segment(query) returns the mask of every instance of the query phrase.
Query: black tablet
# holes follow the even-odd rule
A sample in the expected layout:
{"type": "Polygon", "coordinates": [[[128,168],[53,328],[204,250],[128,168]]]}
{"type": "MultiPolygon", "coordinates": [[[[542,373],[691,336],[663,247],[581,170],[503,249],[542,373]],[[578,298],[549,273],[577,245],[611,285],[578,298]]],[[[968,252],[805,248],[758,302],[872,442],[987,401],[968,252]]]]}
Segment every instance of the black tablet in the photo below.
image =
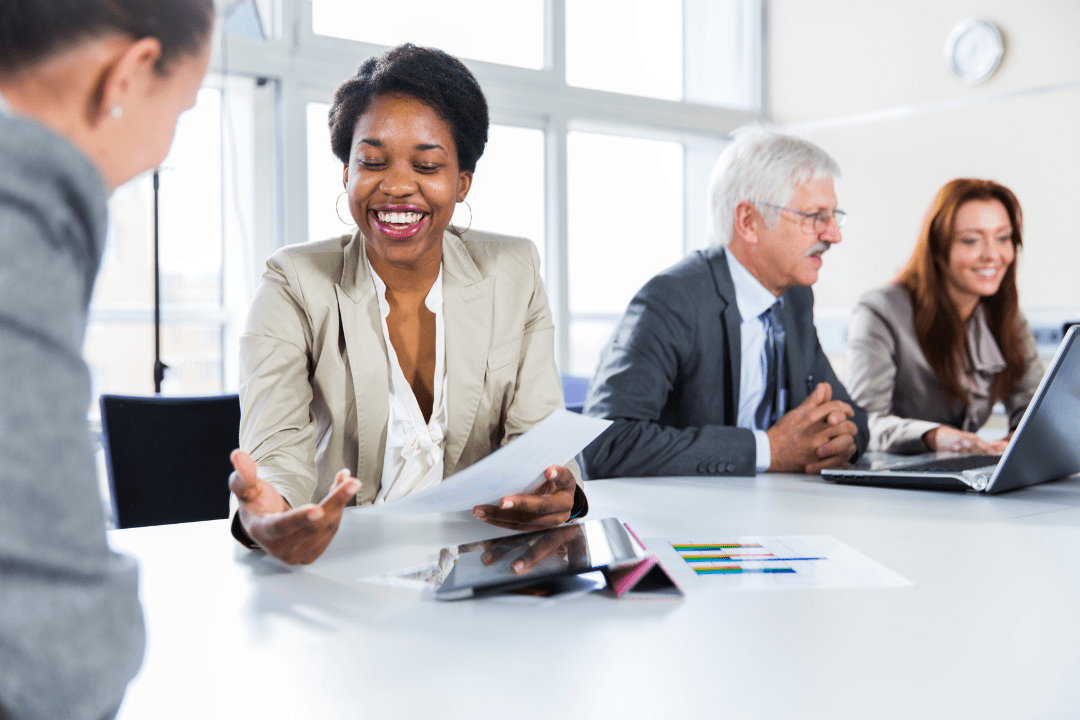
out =
{"type": "Polygon", "coordinates": [[[470,543],[441,550],[434,595],[439,600],[456,600],[522,588],[531,588],[557,582],[560,578],[607,568],[624,567],[645,560],[648,554],[629,533],[621,522],[613,517],[601,520],[588,520],[544,530],[524,533],[470,543]]]}

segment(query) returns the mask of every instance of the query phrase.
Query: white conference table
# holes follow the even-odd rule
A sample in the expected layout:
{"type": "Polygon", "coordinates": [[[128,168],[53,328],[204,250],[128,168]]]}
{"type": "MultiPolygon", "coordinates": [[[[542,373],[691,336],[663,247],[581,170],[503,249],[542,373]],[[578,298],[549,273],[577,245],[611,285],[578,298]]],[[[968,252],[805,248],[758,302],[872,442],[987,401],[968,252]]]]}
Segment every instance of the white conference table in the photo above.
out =
{"type": "Polygon", "coordinates": [[[417,590],[361,582],[358,578],[433,561],[440,547],[499,534],[473,519],[372,517],[361,508],[348,510],[340,532],[323,559],[294,570],[236,545],[225,521],[109,531],[111,546],[139,559],[148,642],[143,668],[130,687],[119,718],[718,718],[1080,718],[1080,476],[997,496],[845,487],[802,476],[764,475],[754,478],[663,478],[592,481],[587,484],[591,518],[618,517],[644,537],[729,538],[742,535],[830,535],[915,583],[910,587],[887,589],[832,589],[696,592],[681,598],[623,598],[596,593],[539,607],[489,599],[442,603],[417,590]]]}

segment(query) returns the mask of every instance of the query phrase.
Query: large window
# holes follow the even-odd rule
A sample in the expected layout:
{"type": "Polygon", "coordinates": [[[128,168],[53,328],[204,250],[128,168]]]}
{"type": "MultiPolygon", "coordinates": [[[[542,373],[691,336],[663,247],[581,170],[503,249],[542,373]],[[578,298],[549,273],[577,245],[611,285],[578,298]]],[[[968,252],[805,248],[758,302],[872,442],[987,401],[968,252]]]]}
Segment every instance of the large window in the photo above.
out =
{"type": "Polygon", "coordinates": [[[158,191],[149,172],[117,189],[110,200],[108,233],[100,273],[95,286],[85,348],[95,393],[147,395],[154,392],[154,218],[155,196],[158,210],[160,341],[161,360],[168,366],[161,389],[167,395],[217,394],[236,387],[235,353],[237,324],[246,303],[248,276],[243,266],[250,261],[251,173],[253,151],[252,116],[255,85],[250,79],[210,77],[199,92],[195,107],[181,116],[171,151],[158,170],[158,191]]]}
{"type": "Polygon", "coordinates": [[[579,87],[678,101],[683,98],[683,24],[682,3],[651,0],[587,0],[582,2],[568,2],[566,6],[566,79],[568,84],[579,87]]]}
{"type": "MultiPolygon", "coordinates": [[[[240,0],[223,4],[211,71],[196,108],[182,117],[174,149],[161,171],[162,358],[170,367],[163,390],[170,394],[212,393],[236,388],[236,337],[268,253],[283,245],[352,232],[334,210],[341,191],[341,163],[330,153],[325,114],[334,88],[368,57],[402,41],[438,46],[462,58],[486,90],[493,126],[467,202],[456,212],[454,223],[531,239],[537,243],[557,331],[557,362],[563,372],[591,376],[604,343],[632,295],[649,277],[705,243],[704,198],[710,169],[732,130],[758,118],[761,0],[442,0],[418,0],[403,11],[351,0],[240,0]]],[[[143,177],[115,193],[107,255],[94,300],[88,347],[97,392],[152,392],[152,183],[143,177]]]]}
{"type": "Polygon", "coordinates": [[[435,46],[459,57],[541,70],[544,63],[545,0],[472,0],[452,2],[445,0],[411,0],[407,6],[396,7],[354,0],[312,0],[312,31],[318,35],[390,46],[408,42],[424,46],[435,46]]]}
{"type": "Polygon", "coordinates": [[[619,137],[592,133],[572,132],[568,138],[568,257],[569,315],[571,332],[567,373],[586,377],[593,373],[599,353],[631,297],[653,274],[681,259],[684,249],[683,147],[675,142],[619,137]],[[597,182],[598,178],[625,178],[627,182],[597,182]]]}

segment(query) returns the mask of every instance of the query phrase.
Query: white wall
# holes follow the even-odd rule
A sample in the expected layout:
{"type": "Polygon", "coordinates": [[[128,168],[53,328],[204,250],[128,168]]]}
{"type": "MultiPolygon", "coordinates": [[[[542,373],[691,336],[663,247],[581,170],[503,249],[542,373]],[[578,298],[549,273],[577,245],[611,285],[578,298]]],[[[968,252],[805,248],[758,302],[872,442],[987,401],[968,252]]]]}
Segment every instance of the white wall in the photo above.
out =
{"type": "Polygon", "coordinates": [[[841,206],[849,212],[843,243],[828,254],[816,291],[819,316],[842,315],[863,291],[890,281],[911,253],[925,210],[942,183],[960,176],[993,178],[1015,191],[1024,209],[1024,247],[1019,264],[1020,302],[1034,322],[1043,317],[1048,325],[1080,316],[1077,274],[1080,269],[1080,122],[1080,2],[1073,0],[816,0],[768,0],[766,12],[766,96],[769,121],[818,143],[838,160],[844,176],[839,192],[841,206]],[[995,22],[1005,38],[1005,54],[996,74],[982,84],[971,88],[952,76],[943,59],[943,46],[953,25],[971,16],[995,22]]]}

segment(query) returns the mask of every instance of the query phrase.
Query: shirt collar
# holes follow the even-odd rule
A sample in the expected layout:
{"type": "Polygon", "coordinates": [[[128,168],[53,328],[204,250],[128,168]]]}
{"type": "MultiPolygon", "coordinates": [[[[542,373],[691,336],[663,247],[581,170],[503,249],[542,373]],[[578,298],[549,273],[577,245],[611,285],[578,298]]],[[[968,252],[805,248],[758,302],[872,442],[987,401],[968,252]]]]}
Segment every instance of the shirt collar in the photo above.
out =
{"type": "Polygon", "coordinates": [[[12,114],[10,107],[6,101],[2,94],[0,94],[0,115],[5,116],[11,116],[12,114]]]}
{"type": "Polygon", "coordinates": [[[443,267],[441,263],[438,275],[433,285],[425,299],[425,304],[428,310],[433,313],[437,314],[441,311],[443,303],[442,281],[443,267]]]}
{"type": "Polygon", "coordinates": [[[728,251],[725,246],[724,251],[726,256],[731,277],[734,287],[736,299],[736,303],[743,321],[756,318],[775,303],[778,299],[756,279],[737,259],[734,254],[728,251]]]}

